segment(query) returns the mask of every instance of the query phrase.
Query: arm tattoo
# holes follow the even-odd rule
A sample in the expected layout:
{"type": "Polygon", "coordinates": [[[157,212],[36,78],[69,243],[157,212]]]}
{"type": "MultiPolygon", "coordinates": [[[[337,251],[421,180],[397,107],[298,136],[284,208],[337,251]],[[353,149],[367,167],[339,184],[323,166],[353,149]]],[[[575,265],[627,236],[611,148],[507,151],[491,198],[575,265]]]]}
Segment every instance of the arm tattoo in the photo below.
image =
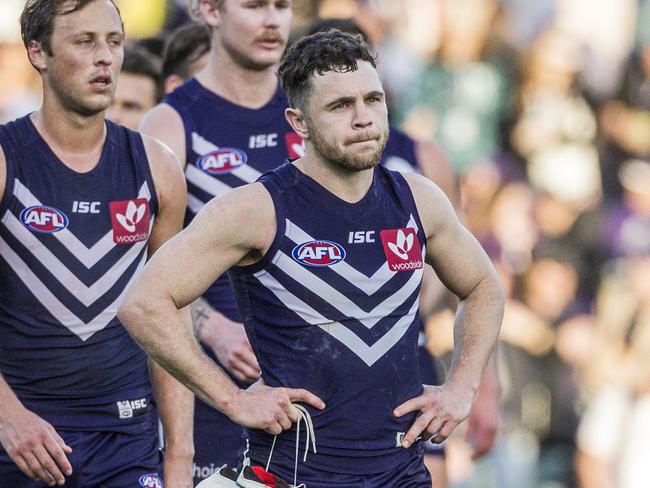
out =
{"type": "Polygon", "coordinates": [[[197,299],[191,306],[191,312],[194,335],[199,340],[201,340],[201,333],[204,327],[206,322],[209,318],[209,313],[210,307],[201,299],[197,299]]]}

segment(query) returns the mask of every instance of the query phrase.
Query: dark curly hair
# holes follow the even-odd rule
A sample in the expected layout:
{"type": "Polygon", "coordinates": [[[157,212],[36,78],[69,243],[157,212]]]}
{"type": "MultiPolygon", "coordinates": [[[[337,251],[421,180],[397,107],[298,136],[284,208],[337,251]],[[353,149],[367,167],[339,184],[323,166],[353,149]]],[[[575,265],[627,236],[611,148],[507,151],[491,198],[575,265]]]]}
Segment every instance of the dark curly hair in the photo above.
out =
{"type": "MultiPolygon", "coordinates": [[[[21,30],[21,34],[24,45],[28,48],[30,43],[33,41],[39,42],[46,53],[52,55],[51,37],[53,32],[54,25],[54,21],[57,16],[66,15],[81,9],[94,0],[77,0],[73,3],[68,0],[27,0],[26,4],[20,17],[21,30]]],[[[115,3],[111,0],[119,14],[119,10],[115,3]]]]}
{"type": "Polygon", "coordinates": [[[305,37],[299,40],[288,49],[278,71],[282,86],[289,99],[290,105],[304,111],[311,88],[311,79],[314,74],[322,75],[326,72],[332,71],[341,73],[357,71],[359,60],[367,62],[376,68],[376,61],[361,35],[353,35],[334,29],[324,32],[319,32],[305,37]]]}

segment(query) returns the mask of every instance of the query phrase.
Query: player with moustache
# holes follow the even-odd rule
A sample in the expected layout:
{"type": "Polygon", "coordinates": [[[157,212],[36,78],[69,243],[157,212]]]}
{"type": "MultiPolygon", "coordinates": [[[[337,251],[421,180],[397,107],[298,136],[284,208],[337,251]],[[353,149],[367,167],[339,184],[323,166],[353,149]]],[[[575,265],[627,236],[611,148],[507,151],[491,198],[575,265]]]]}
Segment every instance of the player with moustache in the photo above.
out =
{"type": "Polygon", "coordinates": [[[43,103],[37,111],[0,127],[0,399],[0,485],[15,488],[50,486],[85,487],[114,486],[162,486],[163,466],[158,437],[158,410],[164,426],[168,449],[164,462],[164,476],[168,487],[190,487],[192,393],[147,358],[115,316],[126,289],[143,267],[147,258],[182,227],[186,196],[184,179],[175,156],[160,143],[105,120],[105,112],[111,103],[123,59],[124,30],[118,9],[111,0],[27,0],[21,18],[22,35],[31,64],[42,75],[43,103]]]}
{"type": "Polygon", "coordinates": [[[396,173],[377,165],[388,137],[387,110],[374,59],[361,38],[333,31],[303,38],[290,48],[279,73],[292,106],[285,112],[288,122],[305,141],[305,156],[264,175],[258,182],[231,191],[205,205],[190,225],[155,256],[131,289],[118,315],[145,350],[210,405],[251,430],[251,460],[264,466],[273,450],[270,471],[284,479],[296,478],[311,488],[352,487],[431,487],[431,480],[423,463],[420,436],[442,442],[467,415],[498,335],[503,309],[503,292],[493,267],[478,243],[459,222],[449,201],[435,184],[419,175],[396,173]],[[178,309],[194,301],[218,277],[230,269],[246,329],[260,365],[264,382],[245,390],[237,387],[202,353],[179,319],[178,309]],[[424,261],[430,264],[447,287],[460,298],[455,325],[455,349],[450,372],[443,386],[422,385],[417,354],[419,292],[424,261]],[[290,402],[304,402],[312,420],[318,449],[296,467],[296,432],[287,432],[298,416],[290,402]],[[363,233],[363,243],[347,244],[349,233],[363,233]]]}
{"type": "MultiPolygon", "coordinates": [[[[159,139],[172,149],[183,165],[188,187],[187,224],[209,200],[234,188],[250,183],[288,158],[296,158],[302,153],[302,141],[283,117],[288,103],[279,83],[275,70],[284,52],[289,34],[292,15],[290,0],[194,0],[190,6],[194,15],[201,18],[210,30],[211,44],[206,65],[191,79],[176,89],[147,115],[141,127],[142,132],[159,139]]],[[[208,354],[243,387],[259,379],[259,366],[246,335],[229,280],[225,275],[212,285],[192,307],[195,332],[208,354]]],[[[236,466],[245,448],[245,436],[243,430],[229,419],[197,399],[195,410],[195,452],[194,475],[197,482],[223,464],[236,466]]]]}

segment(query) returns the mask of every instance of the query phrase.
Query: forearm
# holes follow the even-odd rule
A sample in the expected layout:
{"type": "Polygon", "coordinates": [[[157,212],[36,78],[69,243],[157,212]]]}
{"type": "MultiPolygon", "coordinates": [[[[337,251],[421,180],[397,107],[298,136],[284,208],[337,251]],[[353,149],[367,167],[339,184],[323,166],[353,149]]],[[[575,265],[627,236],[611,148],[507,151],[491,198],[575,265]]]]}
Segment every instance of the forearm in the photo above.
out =
{"type": "Polygon", "coordinates": [[[198,343],[183,317],[184,312],[178,311],[171,300],[147,298],[143,300],[136,296],[125,302],[118,313],[120,318],[133,337],[152,359],[205,402],[217,409],[227,414],[231,399],[239,389],[217,366],[204,355],[198,343]]]}
{"type": "Polygon", "coordinates": [[[206,299],[200,297],[190,305],[192,326],[195,337],[203,344],[210,345],[210,338],[215,336],[217,334],[216,325],[223,316],[223,315],[213,308],[206,299]]]}
{"type": "MultiPolygon", "coordinates": [[[[186,458],[190,463],[194,455],[193,438],[193,426],[194,396],[192,392],[168,373],[155,362],[150,361],[149,365],[152,384],[163,428],[166,455],[171,453],[176,456],[186,458]]],[[[191,328],[188,309],[185,313],[187,329],[191,328]]]]}
{"type": "Polygon", "coordinates": [[[470,390],[474,395],[477,391],[488,361],[494,350],[503,316],[504,300],[502,289],[496,278],[488,277],[481,281],[467,297],[459,302],[454,328],[454,350],[448,382],[470,390]]]}
{"type": "Polygon", "coordinates": [[[151,379],[163,429],[165,450],[167,454],[171,452],[175,455],[184,457],[191,461],[194,455],[193,438],[193,428],[194,396],[192,392],[153,361],[150,361],[149,367],[151,379]]]}
{"type": "Polygon", "coordinates": [[[24,408],[21,402],[1,374],[0,375],[0,423],[9,415],[17,409],[24,408]]]}

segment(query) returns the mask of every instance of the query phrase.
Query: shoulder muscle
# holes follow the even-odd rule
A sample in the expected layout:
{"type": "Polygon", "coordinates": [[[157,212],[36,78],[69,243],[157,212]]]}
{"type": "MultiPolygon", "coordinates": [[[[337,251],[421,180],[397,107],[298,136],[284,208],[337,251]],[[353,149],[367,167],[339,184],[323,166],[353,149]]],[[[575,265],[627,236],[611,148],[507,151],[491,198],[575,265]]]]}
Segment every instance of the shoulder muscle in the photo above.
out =
{"type": "Polygon", "coordinates": [[[187,201],[186,185],[184,176],[178,160],[171,150],[159,141],[143,134],[143,141],[155,186],[159,204],[159,211],[150,241],[150,252],[154,251],[170,237],[181,229],[187,201]]]}
{"type": "Polygon", "coordinates": [[[170,148],[180,162],[183,168],[186,163],[185,130],[181,116],[176,110],[166,103],[161,103],[149,111],[146,115],[140,126],[140,132],[159,140],[170,148]]]}

